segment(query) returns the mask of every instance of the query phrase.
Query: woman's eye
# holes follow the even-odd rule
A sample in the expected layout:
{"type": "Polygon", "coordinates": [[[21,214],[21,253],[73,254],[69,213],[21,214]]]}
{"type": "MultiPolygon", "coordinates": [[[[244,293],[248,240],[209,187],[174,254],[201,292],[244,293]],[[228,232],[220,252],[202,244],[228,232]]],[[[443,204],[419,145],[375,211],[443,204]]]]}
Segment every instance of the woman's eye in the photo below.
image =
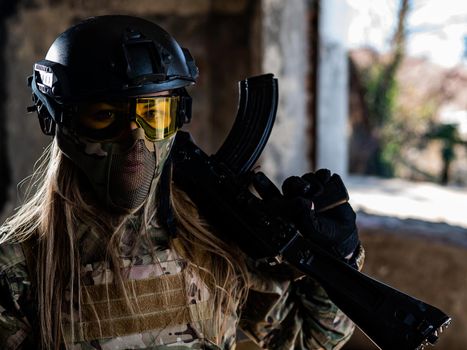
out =
{"type": "Polygon", "coordinates": [[[144,118],[149,119],[154,119],[159,116],[160,116],[161,112],[153,109],[149,109],[151,110],[146,110],[144,113],[144,118]]]}
{"type": "Polygon", "coordinates": [[[163,119],[164,115],[164,112],[160,110],[156,109],[147,109],[142,113],[142,117],[148,121],[149,122],[157,122],[162,119],[163,119]]]}
{"type": "Polygon", "coordinates": [[[83,115],[80,119],[81,124],[85,127],[92,129],[101,129],[105,128],[109,126],[114,122],[116,118],[116,114],[114,111],[106,110],[102,110],[92,113],[83,115]]]}
{"type": "Polygon", "coordinates": [[[149,110],[145,112],[145,114],[144,119],[153,127],[157,129],[162,129],[167,128],[170,123],[171,119],[169,114],[164,111],[162,111],[154,109],[155,110],[149,110]]]}
{"type": "Polygon", "coordinates": [[[99,111],[93,115],[93,118],[100,121],[104,121],[108,120],[116,118],[115,117],[115,113],[111,111],[99,111]]]}

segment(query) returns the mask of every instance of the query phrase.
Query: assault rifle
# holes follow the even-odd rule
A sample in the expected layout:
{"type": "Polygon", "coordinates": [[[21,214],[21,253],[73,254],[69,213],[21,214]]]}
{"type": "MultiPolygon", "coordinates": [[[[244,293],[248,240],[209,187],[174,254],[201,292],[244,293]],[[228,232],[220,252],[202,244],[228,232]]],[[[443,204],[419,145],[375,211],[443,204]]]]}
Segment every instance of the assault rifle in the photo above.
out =
{"type": "MultiPolygon", "coordinates": [[[[275,118],[278,96],[277,80],[271,74],[249,78],[240,82],[240,100],[237,116],[233,127],[226,140],[217,153],[211,156],[206,155],[191,139],[189,133],[179,132],[173,154],[174,168],[174,180],[188,195],[211,224],[224,234],[224,239],[235,242],[252,258],[273,261],[285,261],[321,283],[332,301],[382,350],[417,350],[436,342],[440,333],[450,323],[450,317],[435,307],[416,299],[365,275],[325,251],[301,234],[292,223],[282,217],[269,214],[264,201],[251,191],[251,184],[259,177],[251,170],[262,151],[270,134],[275,118]]],[[[269,181],[263,174],[260,181],[269,181]]]]}

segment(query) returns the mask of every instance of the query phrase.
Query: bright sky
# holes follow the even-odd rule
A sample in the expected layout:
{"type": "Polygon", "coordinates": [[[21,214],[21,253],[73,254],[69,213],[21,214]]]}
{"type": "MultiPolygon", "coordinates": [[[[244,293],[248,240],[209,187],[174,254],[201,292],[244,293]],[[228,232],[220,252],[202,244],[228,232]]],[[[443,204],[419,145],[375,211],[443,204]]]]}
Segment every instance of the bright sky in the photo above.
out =
{"type": "MultiPolygon", "coordinates": [[[[407,51],[409,55],[426,57],[435,63],[449,67],[461,63],[467,44],[467,0],[413,0],[408,22],[409,35],[407,45],[407,51]]],[[[399,0],[346,0],[349,8],[349,27],[347,40],[350,47],[370,46],[381,51],[387,50],[389,39],[394,30],[399,0]]],[[[464,57],[463,63],[467,62],[464,57]]]]}

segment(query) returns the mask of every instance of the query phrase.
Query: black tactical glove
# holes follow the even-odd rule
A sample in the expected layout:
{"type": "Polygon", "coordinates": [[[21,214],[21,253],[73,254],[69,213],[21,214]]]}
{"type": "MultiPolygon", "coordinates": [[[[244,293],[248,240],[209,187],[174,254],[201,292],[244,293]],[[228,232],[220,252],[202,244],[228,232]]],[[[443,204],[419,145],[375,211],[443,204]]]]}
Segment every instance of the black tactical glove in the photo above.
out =
{"type": "MultiPolygon", "coordinates": [[[[328,169],[321,169],[314,173],[307,173],[301,177],[293,176],[286,179],[283,184],[282,189],[284,196],[281,196],[278,190],[275,194],[269,189],[265,190],[264,184],[259,184],[264,187],[259,191],[269,208],[277,214],[285,217],[293,222],[304,236],[308,238],[339,258],[346,260],[354,265],[349,259],[353,258],[359,245],[358,231],[356,225],[356,215],[349,203],[346,188],[337,174],[332,175],[328,169]],[[265,198],[264,193],[268,193],[265,198]]],[[[255,183],[255,188],[259,188],[255,183]]]]}
{"type": "Polygon", "coordinates": [[[337,174],[332,175],[328,169],[321,169],[314,173],[308,173],[300,177],[295,176],[287,178],[282,185],[282,191],[291,204],[287,214],[296,224],[302,234],[309,238],[339,257],[350,259],[356,250],[359,244],[358,231],[356,225],[356,215],[349,203],[346,188],[337,174]]]}

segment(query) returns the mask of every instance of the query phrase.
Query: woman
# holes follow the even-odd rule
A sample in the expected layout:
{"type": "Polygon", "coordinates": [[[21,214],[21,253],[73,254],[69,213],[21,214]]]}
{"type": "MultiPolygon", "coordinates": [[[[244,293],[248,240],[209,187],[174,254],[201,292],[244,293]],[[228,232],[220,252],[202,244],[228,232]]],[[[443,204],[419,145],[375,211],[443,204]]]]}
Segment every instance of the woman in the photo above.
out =
{"type": "MultiPolygon", "coordinates": [[[[56,39],[43,61],[36,62],[30,84],[43,133],[54,136],[32,178],[30,199],[1,227],[0,276],[1,299],[0,340],[5,349],[95,349],[234,349],[238,324],[260,346],[271,349],[339,349],[351,335],[354,326],[327,297],[322,288],[310,279],[294,280],[294,273],[287,267],[267,269],[253,263],[237,248],[220,240],[198,214],[194,204],[170,182],[170,153],[177,130],[190,119],[191,99],[184,88],[196,81],[198,71],[187,49],[180,48],[172,37],[155,24],[130,16],[105,16],[88,19],[70,28],[56,39]]],[[[346,204],[345,210],[352,215],[350,230],[346,230],[344,255],[361,257],[352,209],[346,204]]],[[[323,172],[307,175],[324,182],[328,174],[323,172]]]]}

